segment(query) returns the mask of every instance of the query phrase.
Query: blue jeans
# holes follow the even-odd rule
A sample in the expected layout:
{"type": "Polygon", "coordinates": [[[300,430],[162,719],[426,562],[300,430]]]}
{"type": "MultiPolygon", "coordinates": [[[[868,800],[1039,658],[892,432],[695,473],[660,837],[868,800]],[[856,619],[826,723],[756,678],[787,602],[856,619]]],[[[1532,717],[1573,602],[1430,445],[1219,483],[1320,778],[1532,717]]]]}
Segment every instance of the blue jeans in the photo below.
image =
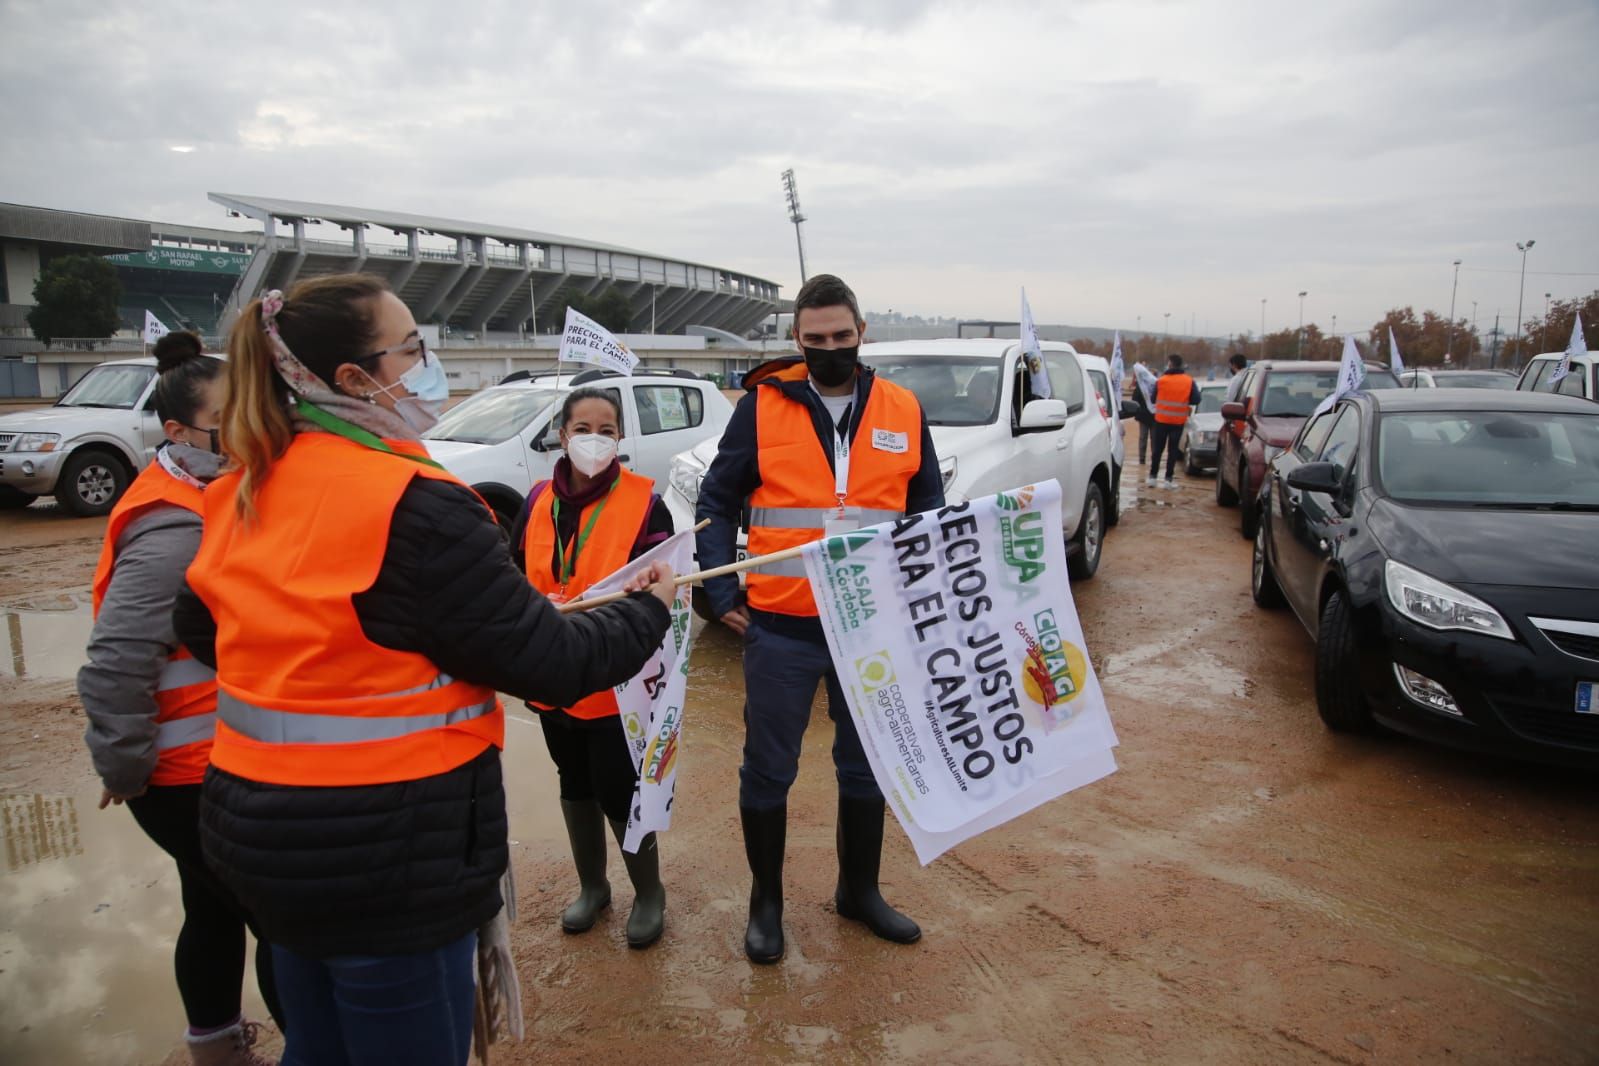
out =
{"type": "Polygon", "coordinates": [[[826,679],[829,715],[835,724],[833,755],[840,794],[856,800],[881,797],[825,644],[778,633],[752,620],[746,634],[743,655],[746,695],[744,714],[746,733],[740,777],[740,806],[765,811],[784,804],[789,790],[797,776],[803,734],[809,722],[818,682],[826,679]]]}
{"type": "Polygon", "coordinates": [[[476,973],[476,932],[440,948],[412,955],[382,956],[341,956],[316,960],[274,945],[276,981],[288,1022],[283,1066],[462,1066],[468,1062],[472,1039],[476,973]]]}

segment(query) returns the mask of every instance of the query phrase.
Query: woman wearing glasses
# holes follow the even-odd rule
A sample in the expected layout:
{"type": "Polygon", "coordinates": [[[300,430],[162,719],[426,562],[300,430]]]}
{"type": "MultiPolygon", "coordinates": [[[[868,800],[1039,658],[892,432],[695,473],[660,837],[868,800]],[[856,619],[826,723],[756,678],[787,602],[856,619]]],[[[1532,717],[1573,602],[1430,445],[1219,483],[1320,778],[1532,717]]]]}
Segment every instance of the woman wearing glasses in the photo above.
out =
{"type": "Polygon", "coordinates": [[[288,1024],[285,1064],[465,1063],[471,1043],[476,931],[501,911],[500,880],[509,858],[500,763],[504,716],[495,691],[562,706],[635,675],[666,633],[673,594],[671,571],[658,566],[635,581],[629,599],[579,615],[563,616],[521,577],[485,504],[429,458],[418,438],[444,396],[443,374],[403,303],[375,277],[343,275],[316,279],[249,304],[233,331],[221,443],[236,465],[206,492],[206,532],[176,612],[177,631],[199,659],[216,661],[219,720],[203,794],[201,834],[207,860],[256,917],[274,949],[277,982],[288,1024]]]}

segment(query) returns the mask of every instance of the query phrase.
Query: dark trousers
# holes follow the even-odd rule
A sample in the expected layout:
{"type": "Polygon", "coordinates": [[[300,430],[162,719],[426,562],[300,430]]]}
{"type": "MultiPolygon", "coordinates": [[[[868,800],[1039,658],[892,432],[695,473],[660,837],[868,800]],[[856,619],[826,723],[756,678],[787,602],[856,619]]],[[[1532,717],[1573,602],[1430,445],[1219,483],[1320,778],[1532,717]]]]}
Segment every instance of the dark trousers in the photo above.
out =
{"type": "Polygon", "coordinates": [[[277,969],[290,1022],[282,1066],[466,1066],[472,1040],[476,969],[476,931],[429,952],[392,956],[343,956],[315,959],[275,947],[277,969]]]}
{"type": "MultiPolygon", "coordinates": [[[[150,787],[145,794],[126,803],[139,827],[177,863],[184,916],[173,954],[176,980],[190,1028],[213,1029],[230,1024],[240,1016],[246,949],[245,930],[250,921],[240,903],[207,866],[202,856],[199,832],[200,784],[150,787]]],[[[274,1021],[282,1028],[284,1021],[275,985],[270,947],[257,941],[256,972],[263,998],[274,1021]]]]}
{"type": "Polygon", "coordinates": [[[1149,471],[1151,477],[1157,477],[1163,451],[1166,453],[1165,479],[1171,481],[1178,454],[1178,446],[1185,423],[1172,424],[1156,422],[1153,432],[1153,450],[1149,471]]]}
{"type": "Polygon", "coordinates": [[[854,799],[881,798],[825,643],[780,634],[753,620],[746,633],[743,654],[746,695],[744,714],[746,733],[740,777],[740,806],[763,811],[782,805],[797,774],[803,735],[808,724],[819,681],[826,680],[829,712],[836,728],[832,752],[840,794],[854,799]]]}
{"type": "Polygon", "coordinates": [[[619,715],[596,719],[579,719],[559,710],[548,711],[540,710],[538,716],[550,755],[557,768],[561,800],[574,802],[597,801],[608,819],[626,824],[638,779],[619,715]]]}
{"type": "Polygon", "coordinates": [[[1147,461],[1148,448],[1151,436],[1151,426],[1149,422],[1139,421],[1139,460],[1141,464],[1147,461]]]}

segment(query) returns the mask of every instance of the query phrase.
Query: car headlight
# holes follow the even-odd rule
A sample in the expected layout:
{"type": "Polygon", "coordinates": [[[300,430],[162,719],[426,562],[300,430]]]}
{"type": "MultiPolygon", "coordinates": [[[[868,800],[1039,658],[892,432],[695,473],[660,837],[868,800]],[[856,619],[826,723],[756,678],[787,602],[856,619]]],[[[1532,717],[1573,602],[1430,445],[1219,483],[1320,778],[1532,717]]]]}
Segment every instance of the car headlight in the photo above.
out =
{"type": "Polygon", "coordinates": [[[47,453],[54,450],[60,439],[60,434],[52,433],[25,433],[18,436],[13,443],[12,450],[16,452],[32,452],[47,453]]]}
{"type": "Polygon", "coordinates": [[[947,495],[951,490],[957,476],[958,464],[956,456],[948,456],[940,460],[939,466],[943,491],[947,495]]]}
{"type": "Polygon", "coordinates": [[[1217,438],[1217,433],[1214,431],[1200,431],[1197,435],[1198,443],[1203,445],[1214,444],[1217,438]]]}
{"type": "Polygon", "coordinates": [[[688,455],[680,455],[673,458],[669,470],[669,482],[686,500],[691,507],[697,505],[700,485],[706,469],[688,455]]]}
{"type": "Polygon", "coordinates": [[[1513,632],[1499,613],[1484,601],[1422,572],[1389,559],[1385,564],[1384,583],[1387,598],[1395,610],[1405,617],[1426,627],[1439,630],[1460,630],[1510,640],[1516,639],[1513,632]]]}

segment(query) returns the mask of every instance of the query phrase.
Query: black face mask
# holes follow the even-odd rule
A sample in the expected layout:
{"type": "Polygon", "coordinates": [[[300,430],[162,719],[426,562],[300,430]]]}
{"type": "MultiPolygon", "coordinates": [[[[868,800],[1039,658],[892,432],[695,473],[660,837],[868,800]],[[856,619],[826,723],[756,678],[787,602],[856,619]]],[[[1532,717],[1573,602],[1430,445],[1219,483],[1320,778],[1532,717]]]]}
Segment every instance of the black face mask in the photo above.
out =
{"type": "Polygon", "coordinates": [[[824,349],[801,347],[810,376],[817,384],[827,387],[836,387],[846,384],[852,379],[858,364],[859,345],[846,348],[824,349]]]}

